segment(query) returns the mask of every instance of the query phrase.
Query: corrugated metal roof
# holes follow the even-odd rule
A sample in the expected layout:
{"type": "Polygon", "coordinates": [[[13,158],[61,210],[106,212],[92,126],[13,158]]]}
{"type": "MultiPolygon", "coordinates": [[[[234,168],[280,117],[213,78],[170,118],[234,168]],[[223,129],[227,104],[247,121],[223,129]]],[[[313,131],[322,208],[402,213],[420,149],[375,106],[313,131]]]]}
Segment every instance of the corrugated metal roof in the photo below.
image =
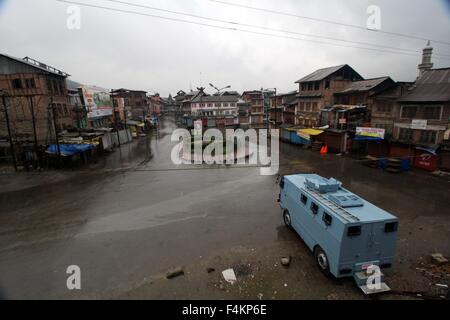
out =
{"type": "Polygon", "coordinates": [[[387,76],[385,77],[376,78],[364,80],[352,82],[349,87],[348,87],[344,90],[334,93],[337,94],[342,94],[354,92],[362,92],[369,91],[373,89],[387,80],[391,78],[387,76]]]}
{"type": "Polygon", "coordinates": [[[77,91],[79,87],[80,89],[82,86],[82,84],[75,81],[74,81],[67,79],[66,80],[66,85],[68,90],[71,91],[77,91]]]}
{"type": "Polygon", "coordinates": [[[319,69],[308,75],[297,81],[295,82],[298,83],[303,82],[318,81],[322,80],[341,69],[347,65],[341,65],[337,66],[319,69]]]}
{"type": "Polygon", "coordinates": [[[211,103],[218,102],[231,102],[233,103],[238,102],[239,98],[239,96],[234,95],[216,96],[212,95],[214,96],[198,96],[191,100],[191,102],[211,103]]]}
{"type": "Polygon", "coordinates": [[[443,68],[441,69],[435,69],[424,72],[422,76],[418,78],[416,82],[411,88],[410,92],[404,96],[399,99],[399,101],[404,102],[443,102],[450,101],[450,68],[443,68]]]}
{"type": "Polygon", "coordinates": [[[35,61],[35,63],[25,60],[24,59],[31,59],[27,57],[23,59],[17,58],[6,54],[1,54],[0,52],[0,56],[3,56],[7,58],[15,61],[29,66],[51,74],[63,77],[67,77],[70,76],[70,75],[62,71],[58,70],[43,63],[42,63],[35,61]]]}

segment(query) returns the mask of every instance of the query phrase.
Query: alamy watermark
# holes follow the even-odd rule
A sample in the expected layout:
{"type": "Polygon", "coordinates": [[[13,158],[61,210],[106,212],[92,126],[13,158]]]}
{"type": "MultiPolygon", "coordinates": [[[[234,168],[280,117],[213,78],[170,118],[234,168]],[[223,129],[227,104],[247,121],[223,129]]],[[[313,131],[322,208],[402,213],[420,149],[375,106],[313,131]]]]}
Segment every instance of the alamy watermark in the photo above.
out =
{"type": "Polygon", "coordinates": [[[381,30],[381,9],[379,6],[375,5],[371,5],[367,8],[366,12],[368,15],[367,22],[366,20],[366,25],[367,29],[376,31],[377,30],[381,30]]]}
{"type": "Polygon", "coordinates": [[[75,5],[72,5],[67,7],[66,11],[68,15],[66,22],[66,27],[70,30],[80,30],[81,28],[81,11],[80,7],[75,5]]]}
{"type": "Polygon", "coordinates": [[[380,267],[376,265],[371,265],[367,268],[366,272],[369,277],[367,278],[366,285],[369,290],[379,290],[383,287],[381,287],[381,283],[382,273],[380,267]]]}
{"type": "Polygon", "coordinates": [[[171,138],[171,142],[179,142],[172,148],[171,157],[172,162],[176,165],[190,164],[201,165],[207,165],[250,166],[260,166],[260,175],[276,175],[279,170],[279,129],[249,129],[244,131],[243,129],[226,129],[224,134],[218,129],[209,129],[203,132],[202,123],[196,122],[192,132],[186,129],[179,128],[173,131],[171,138]],[[270,136],[270,147],[268,144],[269,140],[268,136],[270,136]]]}
{"type": "Polygon", "coordinates": [[[75,265],[71,265],[67,267],[66,272],[69,276],[66,281],[66,285],[68,290],[81,290],[81,270],[79,266],[75,265]]]}

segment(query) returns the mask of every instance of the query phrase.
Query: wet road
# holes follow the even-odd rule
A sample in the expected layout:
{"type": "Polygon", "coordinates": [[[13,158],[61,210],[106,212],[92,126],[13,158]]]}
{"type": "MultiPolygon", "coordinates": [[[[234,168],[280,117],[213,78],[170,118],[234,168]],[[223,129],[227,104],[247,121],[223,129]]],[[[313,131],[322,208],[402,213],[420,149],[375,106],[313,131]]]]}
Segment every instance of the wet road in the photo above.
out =
{"type": "MultiPolygon", "coordinates": [[[[174,266],[187,264],[235,246],[244,245],[261,247],[288,239],[299,241],[282,226],[277,200],[276,177],[260,176],[257,168],[204,167],[178,168],[170,162],[170,134],[174,124],[167,121],[158,133],[121,148],[100,162],[97,169],[82,170],[62,180],[12,191],[0,192],[0,292],[6,298],[106,298],[115,296],[141,284],[150,276],[174,266]],[[66,268],[70,265],[79,265],[82,273],[82,291],[69,291],[66,287],[66,268]]],[[[422,254],[437,250],[445,254],[450,254],[449,182],[416,172],[400,175],[393,175],[365,167],[351,159],[332,156],[325,161],[315,153],[287,144],[281,144],[281,173],[312,172],[341,179],[346,187],[387,210],[399,216],[401,221],[399,257],[411,262],[422,254]]]]}

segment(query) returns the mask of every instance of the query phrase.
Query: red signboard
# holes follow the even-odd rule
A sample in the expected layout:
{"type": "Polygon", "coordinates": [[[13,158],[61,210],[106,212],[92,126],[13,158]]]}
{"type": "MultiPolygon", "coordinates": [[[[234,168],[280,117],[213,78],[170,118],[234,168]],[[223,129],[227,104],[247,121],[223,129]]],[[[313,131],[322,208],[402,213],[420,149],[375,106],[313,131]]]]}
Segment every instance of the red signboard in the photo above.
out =
{"type": "Polygon", "coordinates": [[[422,169],[429,171],[436,171],[438,168],[438,156],[434,154],[425,151],[417,150],[416,151],[415,156],[413,164],[414,164],[414,167],[422,169]]]}

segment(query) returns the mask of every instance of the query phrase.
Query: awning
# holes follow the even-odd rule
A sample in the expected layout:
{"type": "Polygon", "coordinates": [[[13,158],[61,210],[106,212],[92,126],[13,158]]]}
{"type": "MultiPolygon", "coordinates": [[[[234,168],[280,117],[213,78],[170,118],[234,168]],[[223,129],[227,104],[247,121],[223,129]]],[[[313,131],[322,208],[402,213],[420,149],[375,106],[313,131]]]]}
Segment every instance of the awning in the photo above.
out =
{"type": "MultiPolygon", "coordinates": [[[[63,156],[69,156],[80,153],[84,152],[93,148],[93,145],[89,144],[59,144],[59,150],[60,154],[63,156]]],[[[54,144],[52,144],[47,148],[46,152],[52,154],[58,154],[58,145],[54,144]]]]}
{"type": "Polygon", "coordinates": [[[355,136],[354,139],[354,141],[381,141],[384,140],[378,137],[364,136],[355,136]]]}
{"type": "Polygon", "coordinates": [[[425,151],[431,154],[436,155],[437,153],[437,148],[427,147],[416,147],[417,150],[425,151]]]}
{"type": "Polygon", "coordinates": [[[298,131],[299,134],[312,136],[316,136],[321,134],[325,131],[314,129],[302,129],[298,131]]]}

